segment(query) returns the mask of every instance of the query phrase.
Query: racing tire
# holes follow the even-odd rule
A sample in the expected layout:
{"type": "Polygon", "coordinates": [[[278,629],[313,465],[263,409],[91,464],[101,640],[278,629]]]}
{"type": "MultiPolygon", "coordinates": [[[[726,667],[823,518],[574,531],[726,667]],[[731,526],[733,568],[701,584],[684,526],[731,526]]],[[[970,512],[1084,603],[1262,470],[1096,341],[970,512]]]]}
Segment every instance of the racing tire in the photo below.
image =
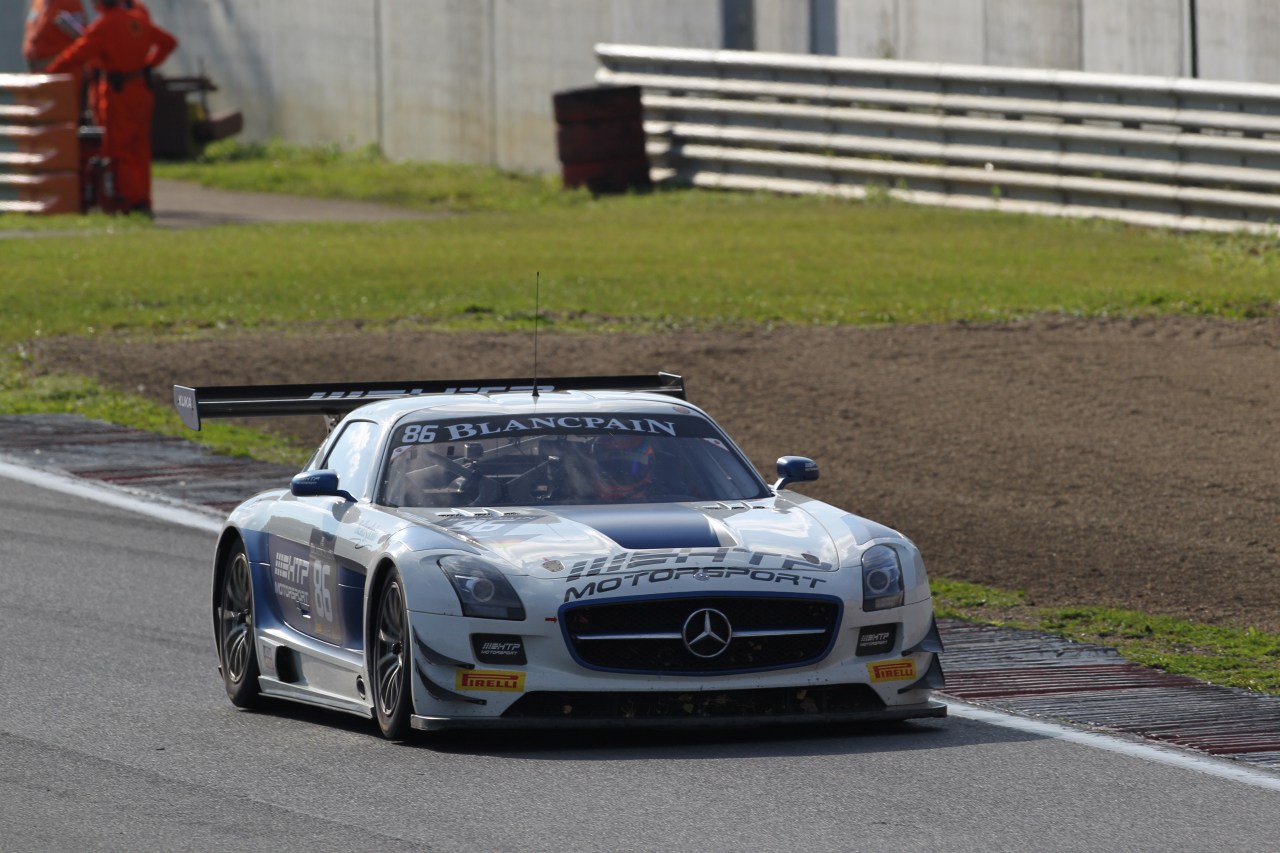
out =
{"type": "Polygon", "coordinates": [[[220,577],[216,615],[219,662],[227,695],[235,706],[242,708],[257,707],[260,698],[259,675],[254,628],[254,604],[251,568],[243,543],[237,543],[226,555],[220,577]]]}
{"type": "Polygon", "coordinates": [[[412,704],[410,629],[402,576],[394,566],[385,578],[377,595],[373,618],[371,689],[372,699],[376,719],[383,736],[391,740],[404,740],[409,733],[412,704]]]}

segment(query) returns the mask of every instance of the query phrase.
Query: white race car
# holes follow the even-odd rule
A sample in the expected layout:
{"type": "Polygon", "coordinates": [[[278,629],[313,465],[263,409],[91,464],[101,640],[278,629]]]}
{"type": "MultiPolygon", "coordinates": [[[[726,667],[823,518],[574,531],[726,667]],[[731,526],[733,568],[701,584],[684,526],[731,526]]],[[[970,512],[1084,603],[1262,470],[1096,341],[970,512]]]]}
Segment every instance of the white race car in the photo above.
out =
{"type": "Polygon", "coordinates": [[[681,376],[634,376],[194,388],[175,385],[175,403],[188,426],[198,429],[202,418],[313,413],[330,418],[331,434],[288,487],[256,495],[231,512],[218,542],[213,567],[212,613],[221,674],[232,703],[247,708],[265,694],[375,718],[384,736],[401,740],[413,729],[717,725],[945,717],[946,706],[930,697],[943,683],[939,639],[924,562],[913,543],[893,530],[790,490],[789,484],[818,479],[818,465],[805,457],[780,458],[777,483],[767,484],[710,416],[686,401],[681,376]]]}

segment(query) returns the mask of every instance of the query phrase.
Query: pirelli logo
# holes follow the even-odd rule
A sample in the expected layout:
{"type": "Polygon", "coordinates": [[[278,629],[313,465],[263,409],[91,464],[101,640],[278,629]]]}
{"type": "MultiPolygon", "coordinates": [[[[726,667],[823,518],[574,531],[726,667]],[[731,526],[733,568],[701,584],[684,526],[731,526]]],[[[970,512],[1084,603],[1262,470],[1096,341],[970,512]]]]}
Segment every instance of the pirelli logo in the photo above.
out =
{"type": "Polygon", "coordinates": [[[871,682],[893,681],[914,679],[916,675],[916,669],[913,659],[900,659],[868,664],[871,682]]]}
{"type": "Polygon", "coordinates": [[[473,670],[471,671],[458,671],[455,682],[457,690],[515,692],[524,692],[525,672],[490,671],[473,670]]]}

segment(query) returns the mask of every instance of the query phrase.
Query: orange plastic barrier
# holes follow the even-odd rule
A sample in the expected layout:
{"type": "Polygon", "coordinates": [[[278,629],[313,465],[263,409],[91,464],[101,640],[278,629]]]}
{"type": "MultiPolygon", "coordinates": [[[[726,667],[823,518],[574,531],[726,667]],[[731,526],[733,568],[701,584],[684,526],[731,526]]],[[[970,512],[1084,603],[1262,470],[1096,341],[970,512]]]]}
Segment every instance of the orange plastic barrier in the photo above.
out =
{"type": "Polygon", "coordinates": [[[0,126],[0,170],[41,172],[76,171],[79,167],[77,152],[78,140],[78,127],[70,122],[51,125],[23,126],[0,126]]]}
{"type": "Polygon", "coordinates": [[[81,212],[80,193],[80,176],[73,171],[44,174],[14,174],[0,173],[0,212],[13,213],[58,214],[73,214],[81,212]]]}
{"type": "Polygon", "coordinates": [[[78,213],[83,207],[78,129],[79,95],[73,76],[66,75],[0,74],[0,212],[17,212],[47,214],[78,213]]]}
{"type": "Polygon", "coordinates": [[[0,74],[0,122],[22,124],[76,123],[79,118],[79,95],[72,75],[10,74],[0,74]]]}

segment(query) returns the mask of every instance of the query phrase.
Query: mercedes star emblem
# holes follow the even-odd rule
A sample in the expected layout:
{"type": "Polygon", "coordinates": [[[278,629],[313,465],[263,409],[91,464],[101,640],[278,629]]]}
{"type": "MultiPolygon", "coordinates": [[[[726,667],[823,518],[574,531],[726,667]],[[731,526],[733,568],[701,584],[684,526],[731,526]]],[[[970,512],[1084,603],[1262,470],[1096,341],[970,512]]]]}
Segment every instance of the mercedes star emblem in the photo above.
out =
{"type": "Polygon", "coordinates": [[[690,653],[700,658],[708,659],[716,657],[723,653],[728,647],[732,638],[732,628],[728,618],[720,611],[710,608],[695,610],[685,621],[682,630],[683,641],[690,653]]]}

